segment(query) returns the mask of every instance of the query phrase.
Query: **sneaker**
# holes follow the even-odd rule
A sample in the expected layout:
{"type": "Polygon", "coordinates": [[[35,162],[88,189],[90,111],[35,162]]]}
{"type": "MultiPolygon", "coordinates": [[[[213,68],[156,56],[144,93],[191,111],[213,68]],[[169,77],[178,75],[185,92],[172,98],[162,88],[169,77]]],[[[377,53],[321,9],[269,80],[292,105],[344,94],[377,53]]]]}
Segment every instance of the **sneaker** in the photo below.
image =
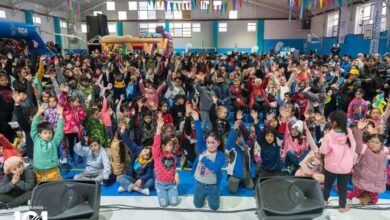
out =
{"type": "Polygon", "coordinates": [[[147,188],[143,188],[145,189],[141,189],[140,192],[141,193],[149,196],[150,194],[150,190],[147,188]]]}
{"type": "Polygon", "coordinates": [[[132,183],[128,186],[127,191],[130,192],[133,190],[134,184],[133,185],[132,183]]]}
{"type": "Polygon", "coordinates": [[[124,187],[120,186],[119,185],[117,192],[119,193],[127,191],[126,190],[124,187]]]}
{"type": "Polygon", "coordinates": [[[62,159],[60,160],[60,164],[67,164],[67,158],[62,159]]]}

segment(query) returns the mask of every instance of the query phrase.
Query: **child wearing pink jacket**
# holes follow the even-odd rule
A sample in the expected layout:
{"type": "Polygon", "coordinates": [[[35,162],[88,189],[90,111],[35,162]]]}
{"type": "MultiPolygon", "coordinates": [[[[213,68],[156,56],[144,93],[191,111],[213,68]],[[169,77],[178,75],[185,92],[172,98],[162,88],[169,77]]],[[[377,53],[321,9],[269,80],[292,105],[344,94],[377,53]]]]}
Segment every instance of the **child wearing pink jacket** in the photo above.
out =
{"type": "Polygon", "coordinates": [[[324,171],[325,176],[324,191],[323,191],[325,202],[327,203],[334,180],[337,178],[337,184],[339,192],[339,212],[346,212],[351,208],[346,205],[346,200],[348,176],[352,169],[353,165],[353,161],[356,145],[352,131],[347,126],[347,116],[345,112],[338,110],[330,114],[329,117],[332,129],[325,135],[320,148],[320,152],[324,155],[325,170],[324,171]]]}

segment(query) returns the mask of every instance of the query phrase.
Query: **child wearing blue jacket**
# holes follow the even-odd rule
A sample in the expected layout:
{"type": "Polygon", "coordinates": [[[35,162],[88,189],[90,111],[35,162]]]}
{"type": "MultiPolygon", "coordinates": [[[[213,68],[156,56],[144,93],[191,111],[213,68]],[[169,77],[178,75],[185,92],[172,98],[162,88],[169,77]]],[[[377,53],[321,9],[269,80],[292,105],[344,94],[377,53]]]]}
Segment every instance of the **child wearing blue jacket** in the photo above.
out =
{"type": "Polygon", "coordinates": [[[225,158],[223,151],[223,142],[221,138],[216,133],[212,132],[208,134],[205,140],[202,134],[202,130],[201,123],[199,120],[199,115],[195,110],[191,111],[191,115],[195,122],[195,128],[197,143],[198,151],[198,158],[195,159],[193,166],[194,177],[196,181],[195,189],[194,194],[194,200],[193,202],[195,207],[200,208],[204,206],[205,199],[207,198],[209,207],[214,211],[218,209],[220,204],[220,184],[222,177],[222,173],[221,171],[223,164],[224,166],[225,158]]]}
{"type": "Polygon", "coordinates": [[[238,110],[237,115],[237,120],[235,121],[234,126],[230,131],[227,140],[226,148],[229,153],[229,163],[227,167],[228,181],[228,188],[231,193],[236,193],[240,183],[243,183],[244,187],[248,189],[254,189],[254,183],[253,178],[255,178],[256,171],[256,167],[252,159],[249,146],[244,143],[240,128],[240,126],[242,123],[242,112],[238,110]]]}
{"type": "Polygon", "coordinates": [[[146,195],[150,195],[150,190],[154,185],[153,173],[154,167],[152,154],[152,150],[151,146],[147,146],[143,147],[137,146],[132,142],[127,131],[123,131],[125,132],[121,132],[120,136],[123,142],[129,147],[129,151],[131,156],[131,160],[126,174],[117,177],[117,181],[119,185],[118,192],[128,192],[135,191],[146,195]]]}

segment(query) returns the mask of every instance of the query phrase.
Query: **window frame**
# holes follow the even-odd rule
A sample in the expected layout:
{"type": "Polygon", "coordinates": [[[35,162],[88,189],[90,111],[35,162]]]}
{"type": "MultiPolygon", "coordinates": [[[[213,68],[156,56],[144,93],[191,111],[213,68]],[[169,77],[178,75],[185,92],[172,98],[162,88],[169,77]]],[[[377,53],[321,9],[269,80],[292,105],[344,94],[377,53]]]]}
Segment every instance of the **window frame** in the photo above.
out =
{"type": "Polygon", "coordinates": [[[143,23],[139,23],[138,27],[139,29],[139,33],[141,34],[150,32],[154,33],[155,31],[155,27],[159,25],[162,25],[165,29],[165,23],[160,23],[150,22],[152,23],[146,22],[141,22],[143,23]],[[147,26],[145,27],[140,27],[142,26],[147,26]]]}
{"type": "Polygon", "coordinates": [[[137,11],[138,9],[138,1],[128,1],[128,10],[131,11],[137,11]],[[135,5],[135,10],[133,6],[135,5]]]}
{"type": "Polygon", "coordinates": [[[127,20],[127,11],[118,11],[118,20],[127,20]],[[123,17],[124,15],[124,17],[121,18],[121,13],[123,17]]]}
{"type": "Polygon", "coordinates": [[[37,15],[33,15],[33,23],[36,24],[42,24],[42,21],[41,17],[40,17],[37,15]]]}
{"type": "Polygon", "coordinates": [[[218,32],[221,33],[226,33],[228,31],[228,27],[227,22],[219,22],[218,25],[218,32]],[[222,27],[225,26],[227,27],[222,27]]]}
{"type": "Polygon", "coordinates": [[[109,11],[115,11],[116,7],[116,5],[115,1],[107,1],[106,4],[106,10],[109,11]]]}
{"type": "Polygon", "coordinates": [[[192,32],[196,33],[200,33],[201,31],[201,25],[202,27],[201,23],[192,23],[192,32]]]}
{"type": "Polygon", "coordinates": [[[141,1],[139,2],[138,3],[138,20],[153,20],[157,19],[156,11],[156,7],[154,6],[151,0],[149,3],[146,1],[141,1]],[[146,12],[146,17],[144,18],[143,16],[141,19],[141,14],[145,14],[146,12]]]}
{"type": "Polygon", "coordinates": [[[256,32],[257,30],[257,23],[253,22],[248,22],[247,25],[247,32],[256,32]]]}
{"type": "Polygon", "coordinates": [[[171,22],[169,25],[169,30],[173,38],[192,38],[192,23],[190,22],[171,22]]]}
{"type": "Polygon", "coordinates": [[[229,19],[238,19],[238,10],[230,10],[228,15],[229,17],[229,19]]]}
{"type": "MultiPolygon", "coordinates": [[[[354,33],[357,34],[363,34],[364,29],[364,25],[368,24],[372,25],[374,21],[374,2],[370,2],[359,6],[356,9],[356,13],[355,18],[356,16],[355,24],[355,28],[354,33]],[[370,8],[369,13],[370,11],[370,16],[365,15],[365,12],[367,12],[366,8],[370,8]]],[[[382,32],[386,31],[386,20],[387,22],[386,14],[387,12],[386,7],[387,7],[385,2],[383,2],[382,7],[381,13],[380,32],[382,32]]]]}
{"type": "Polygon", "coordinates": [[[6,19],[7,17],[6,11],[4,10],[0,10],[0,19],[6,19]]]}
{"type": "Polygon", "coordinates": [[[327,15],[327,30],[326,36],[329,37],[337,37],[339,32],[340,16],[340,12],[338,11],[336,12],[334,12],[327,15]]]}

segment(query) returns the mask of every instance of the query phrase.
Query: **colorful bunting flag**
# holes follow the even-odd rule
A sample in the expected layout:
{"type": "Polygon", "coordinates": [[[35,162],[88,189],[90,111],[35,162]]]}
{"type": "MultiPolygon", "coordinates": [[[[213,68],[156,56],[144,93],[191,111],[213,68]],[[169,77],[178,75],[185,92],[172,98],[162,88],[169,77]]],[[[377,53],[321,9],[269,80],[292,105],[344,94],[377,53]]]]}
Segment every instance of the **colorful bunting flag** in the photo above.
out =
{"type": "Polygon", "coordinates": [[[329,0],[325,0],[325,6],[328,10],[329,6],[329,0]]]}
{"type": "Polygon", "coordinates": [[[163,0],[159,0],[159,6],[161,7],[163,0]]]}
{"type": "Polygon", "coordinates": [[[319,0],[320,2],[320,9],[322,9],[323,5],[323,1],[325,0],[319,0]]]}
{"type": "Polygon", "coordinates": [[[232,1],[228,0],[230,1],[227,1],[227,11],[233,10],[232,9],[232,1]]]}
{"type": "Polygon", "coordinates": [[[234,10],[236,10],[236,0],[232,0],[233,11],[234,10]]]}
{"type": "Polygon", "coordinates": [[[169,3],[170,5],[171,12],[173,12],[174,8],[174,3],[172,2],[169,3]]]}

